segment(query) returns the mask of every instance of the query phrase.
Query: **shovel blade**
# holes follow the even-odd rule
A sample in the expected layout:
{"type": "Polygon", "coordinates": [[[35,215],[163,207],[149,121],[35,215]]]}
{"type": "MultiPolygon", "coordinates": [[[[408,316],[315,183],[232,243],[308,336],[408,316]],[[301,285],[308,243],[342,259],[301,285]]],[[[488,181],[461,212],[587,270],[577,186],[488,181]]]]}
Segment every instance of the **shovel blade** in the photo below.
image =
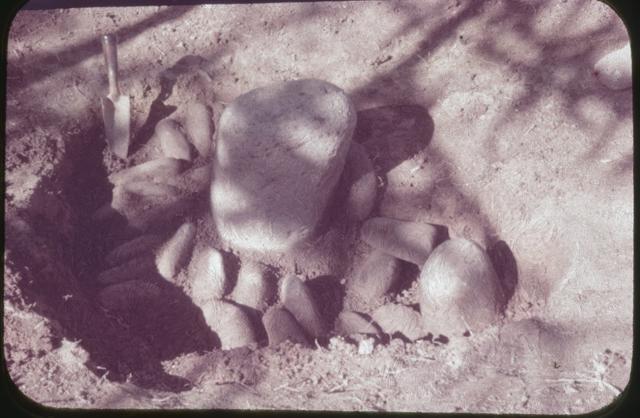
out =
{"type": "Polygon", "coordinates": [[[130,97],[121,95],[114,98],[106,97],[101,98],[102,111],[105,128],[106,139],[109,146],[113,153],[122,159],[127,158],[130,139],[130,97]]]}

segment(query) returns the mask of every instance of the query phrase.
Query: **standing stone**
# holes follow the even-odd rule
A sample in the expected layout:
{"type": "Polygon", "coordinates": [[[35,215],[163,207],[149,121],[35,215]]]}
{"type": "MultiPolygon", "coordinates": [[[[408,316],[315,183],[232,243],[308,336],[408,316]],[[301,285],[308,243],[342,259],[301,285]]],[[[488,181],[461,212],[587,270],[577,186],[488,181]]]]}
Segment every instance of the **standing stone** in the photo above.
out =
{"type": "Polygon", "coordinates": [[[499,306],[501,297],[498,279],[487,253],[472,241],[461,239],[452,239],[444,242],[435,249],[423,267],[419,279],[420,306],[425,327],[435,335],[463,335],[466,331],[477,332],[499,320],[499,306]]]}
{"type": "Polygon", "coordinates": [[[356,121],[356,111],[348,96],[336,86],[323,81],[310,79],[285,82],[253,90],[239,97],[226,108],[221,116],[218,130],[211,195],[212,213],[220,236],[231,245],[239,249],[263,251],[286,251],[310,237],[324,210],[343,169],[356,121]]]}
{"type": "Polygon", "coordinates": [[[191,150],[189,143],[184,136],[177,122],[170,119],[164,119],[159,121],[155,128],[155,135],[158,137],[163,154],[167,157],[189,161],[192,159],[191,150]]]}
{"type": "Polygon", "coordinates": [[[363,225],[361,230],[362,238],[366,243],[395,257],[417,265],[422,266],[433,249],[437,238],[437,228],[433,225],[415,222],[402,221],[388,218],[377,217],[367,220],[363,225]]]}
{"type": "Polygon", "coordinates": [[[352,220],[357,221],[361,221],[367,218],[373,209],[375,202],[377,191],[377,185],[376,176],[371,162],[364,147],[358,143],[353,142],[347,156],[344,173],[344,180],[348,188],[345,207],[347,217],[352,220]]]}
{"type": "Polygon", "coordinates": [[[110,266],[114,266],[128,260],[146,253],[152,253],[162,242],[162,238],[160,235],[152,234],[146,234],[124,243],[118,246],[109,252],[105,258],[105,263],[110,266]]]}
{"type": "Polygon", "coordinates": [[[256,262],[248,261],[242,262],[239,272],[236,285],[230,297],[233,300],[238,303],[263,312],[267,307],[268,303],[273,297],[275,293],[275,287],[267,280],[266,273],[264,266],[256,262]]]}
{"type": "Polygon", "coordinates": [[[213,141],[213,135],[212,116],[210,111],[205,104],[198,102],[192,102],[187,105],[187,111],[185,117],[185,129],[189,138],[196,149],[201,156],[206,157],[210,154],[213,141]]]}
{"type": "Polygon", "coordinates": [[[363,263],[357,268],[352,278],[347,283],[347,293],[353,300],[356,306],[364,307],[368,305],[372,305],[381,300],[397,280],[400,272],[400,264],[398,259],[379,250],[374,250],[365,258],[363,263]]]}
{"type": "Polygon", "coordinates": [[[281,301],[286,309],[294,316],[298,323],[300,323],[307,333],[316,338],[322,336],[326,333],[326,327],[319,312],[317,305],[312,296],[307,286],[301,280],[294,276],[288,276],[281,281],[279,292],[281,301]]]}
{"type": "Polygon", "coordinates": [[[144,180],[151,181],[158,183],[165,183],[177,176],[186,168],[186,161],[177,159],[164,157],[152,160],[114,173],[109,176],[109,180],[112,184],[117,185],[135,181],[140,181],[144,180]]]}
{"type": "Polygon", "coordinates": [[[413,341],[425,336],[428,333],[423,330],[420,313],[407,306],[393,303],[382,305],[372,313],[372,318],[379,327],[386,333],[391,335],[398,333],[413,341]]]}
{"type": "Polygon", "coordinates": [[[286,340],[303,344],[308,344],[309,342],[303,330],[290,312],[283,308],[277,306],[273,306],[265,312],[262,319],[268,338],[269,346],[275,346],[286,340]]]}
{"type": "Polygon", "coordinates": [[[195,224],[188,222],[181,225],[174,234],[159,250],[156,257],[156,266],[161,276],[168,280],[172,279],[185,264],[191,253],[193,246],[196,230],[195,224]]]}
{"type": "Polygon", "coordinates": [[[623,47],[613,51],[605,55],[596,63],[594,68],[597,78],[607,87],[614,90],[622,90],[632,87],[632,70],[631,51],[630,44],[628,43],[623,47]]]}
{"type": "Polygon", "coordinates": [[[256,333],[252,325],[249,317],[240,307],[228,302],[217,300],[219,301],[212,301],[201,307],[204,318],[209,327],[216,333],[220,340],[222,349],[225,350],[249,345],[257,342],[256,333]]]}
{"type": "Polygon", "coordinates": [[[222,254],[214,248],[207,246],[199,251],[193,258],[188,268],[191,285],[191,296],[193,301],[196,305],[201,306],[212,299],[220,299],[224,296],[227,284],[227,278],[224,266],[224,262],[222,254]]]}

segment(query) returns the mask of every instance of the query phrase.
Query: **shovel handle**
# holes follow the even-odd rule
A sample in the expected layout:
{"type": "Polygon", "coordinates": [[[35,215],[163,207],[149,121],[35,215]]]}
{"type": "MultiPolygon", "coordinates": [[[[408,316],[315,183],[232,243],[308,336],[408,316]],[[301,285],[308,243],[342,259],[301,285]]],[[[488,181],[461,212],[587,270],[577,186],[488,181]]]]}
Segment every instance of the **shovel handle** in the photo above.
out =
{"type": "Polygon", "coordinates": [[[109,95],[113,98],[119,97],[118,78],[117,47],[117,42],[115,34],[108,34],[101,37],[103,52],[107,69],[109,88],[109,95]]]}

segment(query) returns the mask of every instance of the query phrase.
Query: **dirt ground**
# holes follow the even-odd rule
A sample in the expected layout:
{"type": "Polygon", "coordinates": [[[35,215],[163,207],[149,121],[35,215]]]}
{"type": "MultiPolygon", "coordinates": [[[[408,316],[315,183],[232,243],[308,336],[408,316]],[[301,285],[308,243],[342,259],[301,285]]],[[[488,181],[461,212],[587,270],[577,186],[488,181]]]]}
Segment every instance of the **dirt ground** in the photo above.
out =
{"type": "MultiPolygon", "coordinates": [[[[628,384],[632,350],[633,209],[632,90],[610,91],[595,78],[593,63],[628,40],[624,24],[608,6],[596,1],[500,1],[423,0],[66,9],[19,12],[10,29],[7,60],[4,351],[10,377],[22,393],[38,403],[55,408],[274,409],[518,413],[585,413],[609,405],[628,384]],[[382,189],[374,215],[446,225],[450,235],[470,238],[488,248],[504,240],[517,262],[517,283],[503,323],[467,338],[409,343],[395,337],[369,354],[358,354],[358,346],[336,337],[312,349],[287,343],[277,347],[248,347],[224,351],[216,348],[200,313],[178,286],[166,285],[171,304],[139,307],[137,320],[128,324],[99,308],[93,266],[107,245],[89,215],[110,198],[106,174],[161,154],[150,136],[158,119],[179,114],[194,97],[222,107],[240,94],[269,83],[299,78],[320,78],[345,89],[359,110],[355,140],[366,144],[382,189]],[[134,155],[122,163],[106,153],[98,98],[107,91],[99,34],[117,32],[122,90],[131,96],[134,155]]],[[[310,262],[276,265],[282,271],[295,270],[310,280],[319,276],[346,277],[363,246],[356,239],[347,257],[337,257],[344,249],[322,247],[298,258],[310,262]]],[[[406,288],[396,299],[412,301],[417,271],[406,268],[406,288]]]]}

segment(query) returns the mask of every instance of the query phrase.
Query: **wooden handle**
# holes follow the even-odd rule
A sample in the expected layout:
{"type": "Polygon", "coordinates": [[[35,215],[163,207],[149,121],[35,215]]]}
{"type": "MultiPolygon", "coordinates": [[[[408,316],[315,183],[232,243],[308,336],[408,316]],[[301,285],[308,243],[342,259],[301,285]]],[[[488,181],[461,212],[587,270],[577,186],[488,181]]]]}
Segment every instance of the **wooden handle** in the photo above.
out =
{"type": "Polygon", "coordinates": [[[117,42],[115,34],[108,34],[101,37],[103,52],[107,69],[109,88],[109,96],[112,98],[119,96],[118,79],[117,46],[117,42]]]}

